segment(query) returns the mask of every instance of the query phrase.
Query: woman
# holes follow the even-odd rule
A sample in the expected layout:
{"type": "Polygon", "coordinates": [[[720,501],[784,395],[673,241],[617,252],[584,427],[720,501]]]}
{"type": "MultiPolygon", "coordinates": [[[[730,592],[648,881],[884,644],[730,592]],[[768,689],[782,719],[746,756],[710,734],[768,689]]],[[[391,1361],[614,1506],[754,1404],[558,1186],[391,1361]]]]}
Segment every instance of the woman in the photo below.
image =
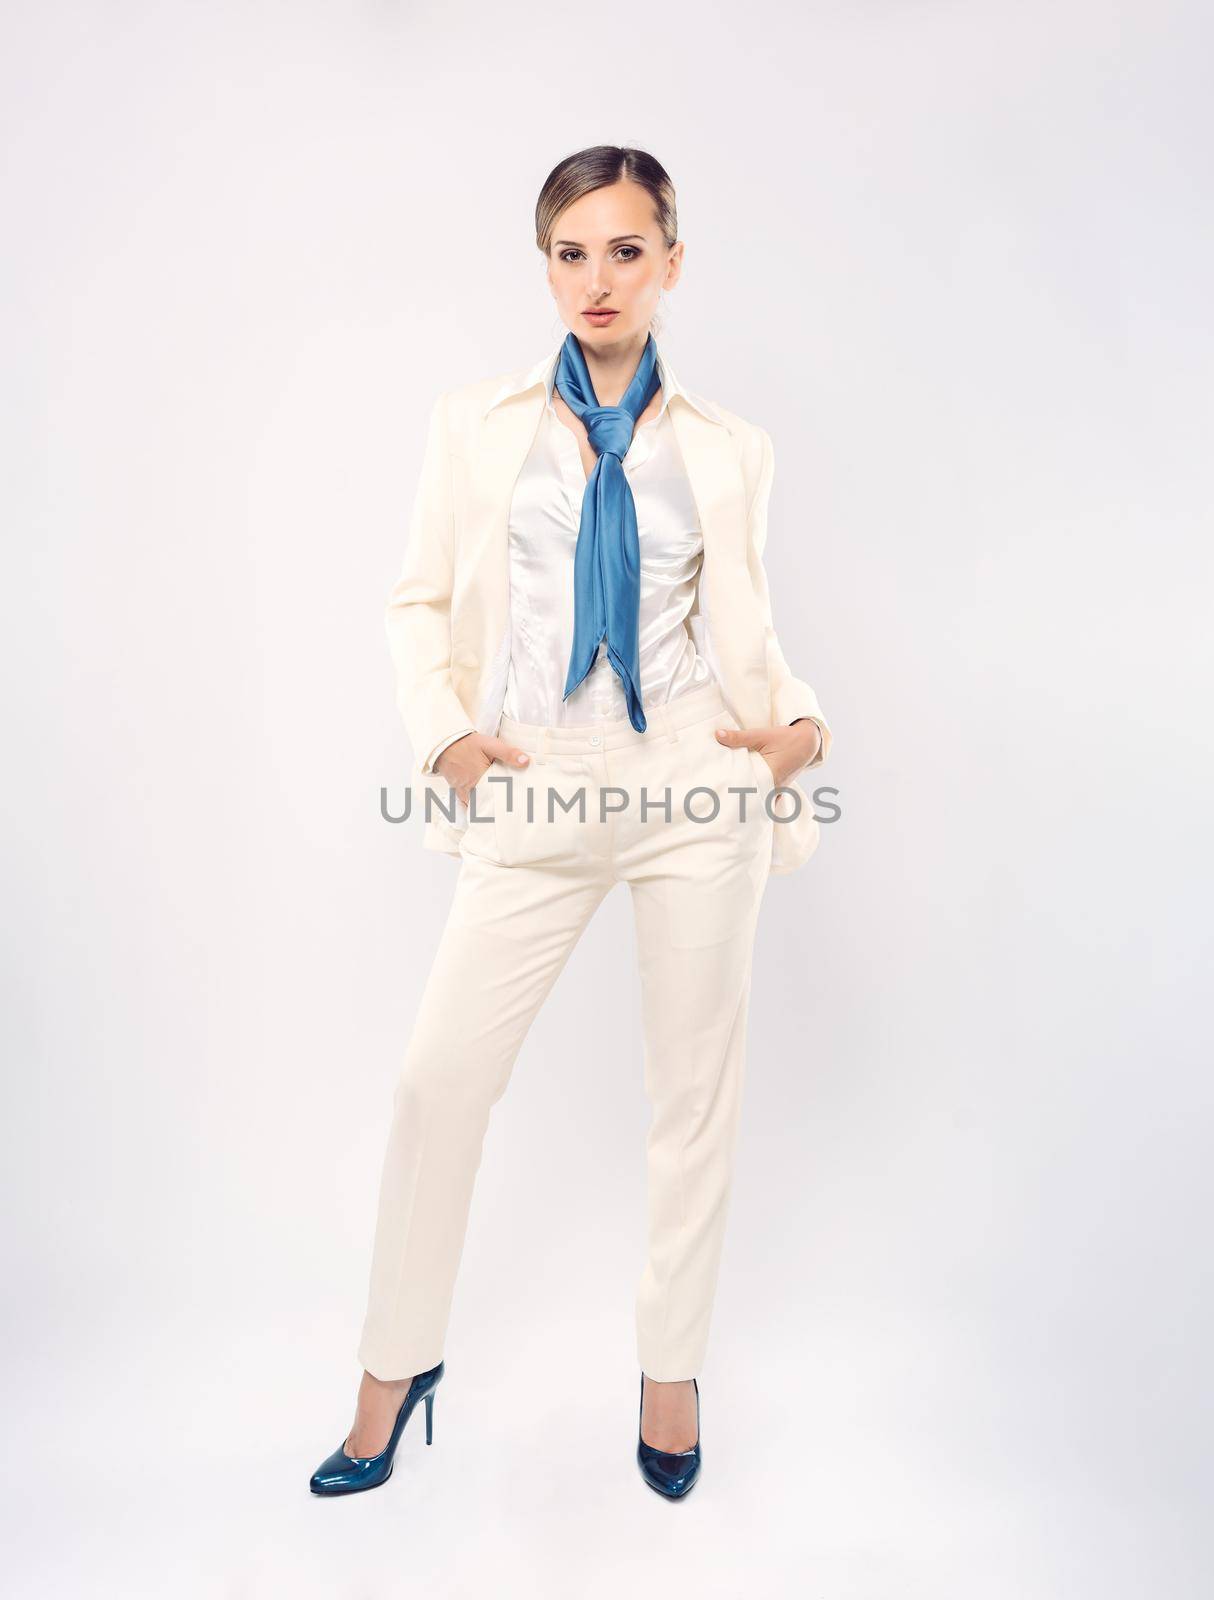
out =
{"type": "Polygon", "coordinates": [[[596,907],[615,882],[628,882],[636,917],[645,1038],[645,1082],[654,1112],[648,1143],[649,1253],[635,1311],[641,1387],[637,1458],[645,1481],[669,1498],[684,1495],[700,1474],[699,1388],[724,1229],[742,1086],[754,923],[769,873],[797,868],[817,845],[817,824],[792,775],[825,760],[831,735],[811,687],[791,675],[774,632],[762,557],[773,457],[765,431],[681,388],[651,331],[661,290],[677,283],[682,261],[672,184],[659,162],[639,150],[599,145],[563,160],[546,179],[536,210],[537,240],[566,337],[535,369],[445,393],[435,405],[402,575],[390,598],[387,619],[402,712],[425,787],[447,805],[427,809],[424,844],[460,855],[457,885],[399,1079],[381,1189],[367,1313],[358,1355],[364,1369],[352,1431],[311,1478],[314,1493],[345,1494],[384,1482],[408,1416],[425,1399],[429,1443],[447,1321],[485,1129],[528,1028],[596,907]]]}

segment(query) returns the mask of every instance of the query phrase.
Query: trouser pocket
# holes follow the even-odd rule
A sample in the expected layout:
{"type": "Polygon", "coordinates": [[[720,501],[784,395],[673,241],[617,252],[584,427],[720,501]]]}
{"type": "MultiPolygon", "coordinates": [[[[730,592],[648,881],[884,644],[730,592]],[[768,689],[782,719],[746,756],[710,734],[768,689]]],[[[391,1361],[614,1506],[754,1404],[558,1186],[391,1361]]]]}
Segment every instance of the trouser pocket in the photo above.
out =
{"type": "Polygon", "coordinates": [[[460,851],[494,861],[500,860],[496,841],[496,808],[499,802],[497,793],[503,786],[499,775],[506,769],[495,759],[472,787],[469,797],[468,816],[461,833],[460,851]]]}
{"type": "Polygon", "coordinates": [[[510,781],[494,784],[493,819],[495,858],[506,867],[578,861],[586,855],[586,836],[597,797],[587,775],[575,760],[538,762],[534,756],[526,768],[500,768],[510,781]]]}

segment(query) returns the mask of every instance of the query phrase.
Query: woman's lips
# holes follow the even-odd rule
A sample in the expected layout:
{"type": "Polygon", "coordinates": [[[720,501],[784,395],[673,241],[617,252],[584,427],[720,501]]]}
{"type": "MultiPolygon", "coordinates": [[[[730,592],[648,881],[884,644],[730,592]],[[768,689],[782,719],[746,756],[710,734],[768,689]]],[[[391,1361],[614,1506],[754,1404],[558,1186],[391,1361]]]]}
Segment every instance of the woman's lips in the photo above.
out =
{"type": "Polygon", "coordinates": [[[619,313],[613,309],[609,311],[585,311],[581,314],[594,323],[606,323],[612,320],[619,313]]]}

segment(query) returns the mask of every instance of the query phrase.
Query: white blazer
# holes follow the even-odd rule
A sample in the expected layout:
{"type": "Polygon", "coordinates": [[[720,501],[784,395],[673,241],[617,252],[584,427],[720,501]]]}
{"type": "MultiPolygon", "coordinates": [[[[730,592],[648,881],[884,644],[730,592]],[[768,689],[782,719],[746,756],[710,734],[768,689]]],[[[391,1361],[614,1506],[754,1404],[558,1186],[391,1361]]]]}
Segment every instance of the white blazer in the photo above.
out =
{"type": "MultiPolygon", "coordinates": [[[[508,519],[513,488],[534,439],[546,402],[546,381],[560,345],[532,368],[487,379],[442,393],[433,405],[401,574],[389,596],[385,622],[395,671],[398,704],[414,754],[411,785],[415,807],[422,808],[427,787],[450,809],[453,793],[426,760],[444,739],[472,724],[483,734],[496,735],[509,648],[508,519]]],[[[699,513],[704,547],[696,601],[688,620],[694,639],[714,670],[725,701],[743,729],[785,724],[802,715],[814,718],[822,732],[822,747],[805,772],[821,765],[829,752],[832,735],[812,687],[791,674],[774,630],[763,554],[773,470],[773,448],[766,430],[681,388],[663,355],[664,375],[670,387],[669,413],[699,513]]],[[[812,802],[795,777],[773,801],[772,874],[790,872],[805,863],[820,841],[812,802]]],[[[461,835],[431,801],[431,818],[423,828],[423,847],[458,855],[461,835]]]]}

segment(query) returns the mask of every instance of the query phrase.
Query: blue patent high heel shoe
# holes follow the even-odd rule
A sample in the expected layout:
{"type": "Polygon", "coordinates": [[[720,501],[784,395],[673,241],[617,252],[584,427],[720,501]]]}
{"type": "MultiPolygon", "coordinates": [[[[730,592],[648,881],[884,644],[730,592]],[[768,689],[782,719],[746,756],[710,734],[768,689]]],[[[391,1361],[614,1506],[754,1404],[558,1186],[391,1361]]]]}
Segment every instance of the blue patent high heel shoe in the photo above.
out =
{"type": "Polygon", "coordinates": [[[437,1366],[414,1377],[399,1409],[388,1444],[380,1454],[365,1458],[352,1457],[345,1451],[345,1441],[317,1468],[310,1480],[311,1492],[322,1495],[339,1495],[373,1488],[385,1482],[391,1475],[396,1447],[410,1415],[419,1400],[424,1398],[426,1407],[426,1444],[432,1444],[434,1393],[446,1367],[441,1360],[437,1366]]]}
{"type": "MultiPolygon", "coordinates": [[[[700,1414],[698,1381],[693,1378],[696,1396],[697,1440],[691,1449],[681,1452],[664,1452],[646,1443],[641,1436],[639,1423],[637,1458],[642,1476],[652,1488],[670,1498],[679,1498],[686,1494],[697,1480],[701,1466],[701,1446],[699,1434],[699,1418],[700,1414]]],[[[643,1413],[644,1376],[642,1371],[641,1386],[641,1410],[643,1413]]]]}

